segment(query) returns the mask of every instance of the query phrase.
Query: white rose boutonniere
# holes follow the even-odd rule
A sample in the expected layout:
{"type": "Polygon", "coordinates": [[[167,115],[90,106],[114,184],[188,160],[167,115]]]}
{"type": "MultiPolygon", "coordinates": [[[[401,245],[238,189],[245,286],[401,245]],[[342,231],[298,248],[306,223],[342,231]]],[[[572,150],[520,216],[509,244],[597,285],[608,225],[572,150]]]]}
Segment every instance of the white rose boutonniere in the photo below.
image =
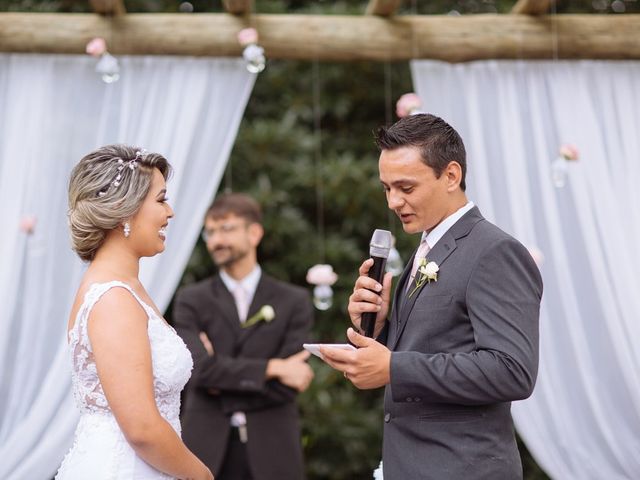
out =
{"type": "Polygon", "coordinates": [[[420,260],[420,261],[415,282],[416,282],[415,286],[409,294],[409,298],[426,283],[430,283],[432,281],[437,282],[439,267],[436,262],[431,261],[429,262],[424,258],[420,260]]]}
{"type": "Polygon", "coordinates": [[[258,312],[248,319],[242,324],[242,328],[247,328],[256,324],[261,321],[268,323],[272,321],[275,317],[275,311],[271,305],[263,305],[258,312]]]}

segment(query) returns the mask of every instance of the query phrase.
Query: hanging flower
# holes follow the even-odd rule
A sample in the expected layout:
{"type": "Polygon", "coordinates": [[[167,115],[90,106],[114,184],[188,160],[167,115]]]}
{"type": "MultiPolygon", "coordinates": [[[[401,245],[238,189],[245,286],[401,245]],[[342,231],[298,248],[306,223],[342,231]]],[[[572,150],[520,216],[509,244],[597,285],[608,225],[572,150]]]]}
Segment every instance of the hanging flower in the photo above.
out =
{"type": "Polygon", "coordinates": [[[544,255],[542,251],[538,248],[535,246],[529,246],[531,247],[526,247],[537,266],[539,267],[543,264],[544,260],[544,255]]]}
{"type": "Polygon", "coordinates": [[[399,118],[403,118],[412,114],[419,113],[419,109],[422,107],[422,102],[419,96],[415,93],[406,93],[401,96],[398,100],[396,104],[396,113],[399,118]]]}
{"type": "Polygon", "coordinates": [[[426,258],[422,258],[419,263],[418,271],[419,275],[416,279],[416,283],[415,286],[408,296],[409,298],[418,290],[423,286],[425,282],[429,283],[432,281],[437,282],[437,275],[439,270],[439,266],[434,261],[427,262],[426,258]]]}
{"type": "Polygon", "coordinates": [[[103,55],[107,51],[106,42],[103,38],[98,37],[91,39],[91,41],[87,43],[86,48],[86,53],[90,55],[95,57],[99,57],[103,55]]]}
{"type": "Polygon", "coordinates": [[[237,36],[240,45],[244,47],[243,52],[243,57],[247,63],[246,64],[247,70],[252,73],[260,73],[265,69],[266,63],[263,46],[258,45],[258,31],[254,28],[245,28],[240,31],[237,36]]]}
{"type": "Polygon", "coordinates": [[[268,323],[272,321],[275,317],[275,311],[271,305],[263,305],[257,313],[248,319],[242,324],[242,328],[247,328],[256,324],[261,321],[268,323]]]}
{"type": "Polygon", "coordinates": [[[237,34],[237,38],[241,46],[245,47],[249,45],[258,43],[258,31],[254,28],[244,28],[237,34]]]}
{"type": "Polygon", "coordinates": [[[306,277],[306,281],[310,284],[317,285],[333,285],[337,280],[338,276],[333,270],[332,266],[327,264],[317,264],[310,268],[307,273],[306,277]]]}
{"type": "Polygon", "coordinates": [[[569,144],[564,144],[559,148],[559,153],[565,160],[570,161],[577,161],[579,158],[579,152],[576,146],[569,144]]]}
{"type": "Polygon", "coordinates": [[[21,218],[19,226],[20,231],[29,235],[33,234],[37,222],[37,218],[33,215],[26,215],[21,218]]]}

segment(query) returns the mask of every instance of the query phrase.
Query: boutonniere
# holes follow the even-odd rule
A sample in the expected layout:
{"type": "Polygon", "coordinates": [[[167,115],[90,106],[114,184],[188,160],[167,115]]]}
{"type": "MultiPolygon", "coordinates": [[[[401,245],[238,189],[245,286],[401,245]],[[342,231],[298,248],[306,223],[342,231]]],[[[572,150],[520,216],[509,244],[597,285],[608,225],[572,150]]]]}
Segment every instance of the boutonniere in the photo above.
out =
{"type": "Polygon", "coordinates": [[[263,305],[258,312],[248,319],[242,324],[242,328],[247,328],[256,324],[261,321],[268,323],[272,321],[275,317],[275,311],[271,305],[263,305]]]}
{"type": "Polygon", "coordinates": [[[439,269],[439,266],[433,261],[429,262],[424,258],[420,260],[419,265],[415,282],[416,282],[415,286],[408,296],[409,298],[418,290],[423,286],[425,282],[429,283],[432,281],[437,282],[437,278],[439,269]]]}

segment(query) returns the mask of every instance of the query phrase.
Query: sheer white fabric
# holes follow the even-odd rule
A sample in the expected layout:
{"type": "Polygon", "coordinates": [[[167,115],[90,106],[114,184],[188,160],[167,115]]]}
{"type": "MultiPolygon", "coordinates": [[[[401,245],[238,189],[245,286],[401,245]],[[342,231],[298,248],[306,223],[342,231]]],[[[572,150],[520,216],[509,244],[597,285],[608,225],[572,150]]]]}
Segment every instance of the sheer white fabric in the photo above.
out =
{"type": "Polygon", "coordinates": [[[132,143],[164,154],[176,169],[168,184],[168,197],[176,215],[169,225],[165,253],[141,262],[141,279],[161,311],[167,307],[197,238],[204,213],[218,186],[256,76],[246,71],[244,60],[176,57],[120,57],[121,81],[107,86],[94,71],[96,60],[88,56],[0,54],[0,209],[4,227],[0,240],[0,428],[0,479],[33,480],[52,478],[71,442],[78,417],[71,395],[71,382],[66,340],[66,320],[84,267],[71,251],[66,220],[68,176],[72,167],[84,154],[106,143],[132,143]],[[36,216],[35,231],[30,235],[19,229],[19,223],[26,214],[36,216]]]}
{"type": "Polygon", "coordinates": [[[491,61],[454,65],[431,61],[412,62],[413,81],[427,111],[443,117],[461,133],[467,147],[469,165],[468,194],[486,216],[528,246],[540,249],[544,256],[541,268],[545,284],[541,318],[540,370],[534,396],[513,406],[515,425],[537,461],[554,478],[565,480],[640,479],[640,351],[635,344],[640,336],[640,276],[640,256],[637,252],[640,231],[640,62],[590,61],[491,61]],[[551,182],[550,166],[563,142],[577,145],[581,153],[579,162],[570,165],[566,187],[556,189],[551,182]]]}
{"type": "Polygon", "coordinates": [[[190,352],[180,337],[152,308],[139,298],[129,286],[121,282],[112,282],[91,285],[78,312],[74,325],[69,334],[69,350],[72,366],[72,384],[76,405],[81,413],[72,448],[66,456],[55,480],[107,479],[112,480],[164,480],[172,477],[156,470],[139,458],[126,440],[109,406],[99,379],[88,331],[89,314],[102,295],[112,288],[124,288],[132,294],[144,309],[148,317],[148,334],[151,349],[154,395],[158,411],[177,433],[181,432],[179,417],[181,392],[190,376],[193,364],[190,352]]]}

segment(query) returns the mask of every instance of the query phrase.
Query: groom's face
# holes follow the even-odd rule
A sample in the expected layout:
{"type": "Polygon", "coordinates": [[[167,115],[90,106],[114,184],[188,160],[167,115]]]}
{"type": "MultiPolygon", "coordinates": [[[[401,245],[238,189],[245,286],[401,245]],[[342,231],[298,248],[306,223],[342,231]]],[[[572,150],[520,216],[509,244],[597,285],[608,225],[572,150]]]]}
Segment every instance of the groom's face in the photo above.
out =
{"type": "Polygon", "coordinates": [[[207,248],[215,264],[219,267],[228,267],[237,262],[242,260],[248,256],[255,248],[250,229],[250,225],[244,218],[230,214],[224,217],[216,219],[209,217],[205,220],[205,226],[206,242],[207,248]]]}
{"type": "Polygon", "coordinates": [[[397,214],[401,221],[405,232],[410,233],[417,233],[431,230],[450,214],[450,183],[445,173],[437,178],[432,168],[426,165],[422,160],[418,147],[402,147],[391,150],[382,150],[379,161],[379,168],[380,180],[385,191],[389,208],[397,214]]]}

